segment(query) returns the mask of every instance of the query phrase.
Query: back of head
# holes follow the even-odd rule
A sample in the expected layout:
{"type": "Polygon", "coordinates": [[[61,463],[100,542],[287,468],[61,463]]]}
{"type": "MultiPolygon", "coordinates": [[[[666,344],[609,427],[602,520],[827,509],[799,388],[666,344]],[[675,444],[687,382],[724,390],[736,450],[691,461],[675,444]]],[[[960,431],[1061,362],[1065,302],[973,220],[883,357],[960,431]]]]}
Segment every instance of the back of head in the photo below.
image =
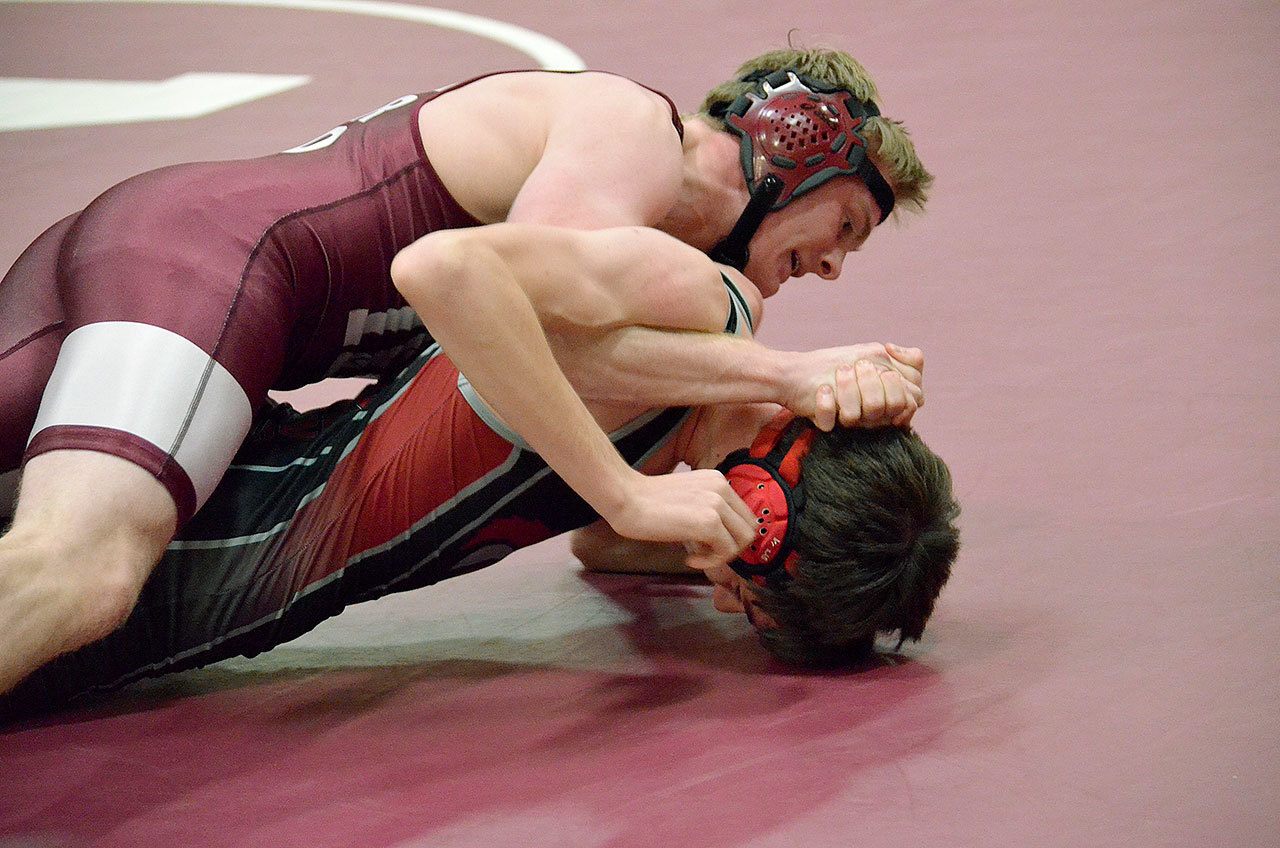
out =
{"type": "Polygon", "coordinates": [[[860,429],[837,428],[829,433],[818,433],[801,469],[806,504],[792,529],[794,547],[800,558],[793,578],[780,591],[759,587],[760,606],[780,625],[759,634],[767,649],[786,662],[813,666],[833,666],[861,661],[871,654],[876,634],[899,634],[899,640],[919,640],[959,550],[959,534],[954,522],[959,514],[946,464],[913,432],[898,428],[860,429]]]}
{"type": "MultiPolygon", "coordinates": [[[[876,85],[862,64],[845,52],[827,49],[782,49],[768,52],[749,60],[740,67],[734,79],[718,85],[709,92],[700,108],[700,114],[727,130],[722,117],[726,108],[737,98],[755,87],[755,83],[741,81],[752,74],[789,70],[847,91],[860,101],[879,103],[876,85]]],[[[905,207],[919,211],[923,209],[933,177],[920,162],[908,133],[901,123],[885,117],[874,117],[867,120],[866,131],[871,148],[870,152],[884,176],[892,186],[896,197],[895,210],[905,207]]]]}

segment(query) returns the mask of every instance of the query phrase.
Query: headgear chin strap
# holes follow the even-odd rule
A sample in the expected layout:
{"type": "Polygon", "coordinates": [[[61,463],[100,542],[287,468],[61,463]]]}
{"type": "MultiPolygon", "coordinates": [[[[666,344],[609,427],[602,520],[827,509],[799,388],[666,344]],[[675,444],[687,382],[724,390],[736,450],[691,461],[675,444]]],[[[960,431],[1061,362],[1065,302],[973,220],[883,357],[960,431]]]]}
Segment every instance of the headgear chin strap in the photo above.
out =
{"type": "Polygon", "coordinates": [[[889,216],[894,204],[894,193],[867,154],[865,119],[880,115],[875,103],[858,101],[850,93],[787,70],[749,75],[743,82],[758,82],[757,88],[738,97],[721,114],[730,129],[740,136],[741,163],[751,199],[730,234],[711,251],[713,260],[744,270],[749,257],[748,245],[765,215],[839,175],[856,175],[864,181],[881,211],[881,222],[889,216]]]}
{"type": "Polygon", "coordinates": [[[810,449],[817,430],[807,422],[794,423],[794,415],[785,410],[760,432],[750,448],[731,453],[718,468],[756,517],[758,537],[730,566],[741,576],[759,585],[780,590],[793,576],[800,559],[788,537],[789,530],[805,505],[804,491],[800,482],[801,462],[810,449]]]}

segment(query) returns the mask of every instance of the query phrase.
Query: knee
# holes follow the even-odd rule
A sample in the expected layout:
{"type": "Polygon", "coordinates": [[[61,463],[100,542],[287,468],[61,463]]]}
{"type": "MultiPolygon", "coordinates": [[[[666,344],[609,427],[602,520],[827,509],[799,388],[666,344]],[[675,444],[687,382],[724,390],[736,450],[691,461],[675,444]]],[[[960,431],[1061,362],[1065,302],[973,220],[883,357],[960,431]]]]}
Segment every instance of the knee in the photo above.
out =
{"type": "Polygon", "coordinates": [[[132,612],[140,596],[144,580],[139,578],[139,571],[135,563],[113,562],[86,563],[84,573],[72,580],[69,588],[69,609],[73,611],[76,647],[104,637],[122,625],[132,612]]]}
{"type": "Polygon", "coordinates": [[[125,540],[102,540],[98,546],[78,544],[59,534],[16,528],[0,541],[0,591],[20,599],[24,609],[52,614],[58,623],[50,634],[60,650],[72,650],[109,634],[126,620],[136,603],[146,579],[153,567],[147,546],[130,544],[125,540]]]}

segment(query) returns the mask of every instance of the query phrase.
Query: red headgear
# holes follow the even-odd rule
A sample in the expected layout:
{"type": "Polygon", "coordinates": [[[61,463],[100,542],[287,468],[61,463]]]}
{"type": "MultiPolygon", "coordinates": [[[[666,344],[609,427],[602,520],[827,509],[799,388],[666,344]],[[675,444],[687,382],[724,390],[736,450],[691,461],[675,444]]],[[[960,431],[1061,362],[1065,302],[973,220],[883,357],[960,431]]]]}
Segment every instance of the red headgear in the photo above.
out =
{"type": "Polygon", "coordinates": [[[733,452],[719,467],[732,487],[756,516],[759,537],[730,566],[740,575],[758,584],[780,588],[792,576],[799,559],[788,539],[788,529],[803,507],[804,497],[800,481],[801,462],[810,449],[816,430],[805,421],[793,425],[794,415],[784,410],[759,433],[750,449],[733,452]]]}

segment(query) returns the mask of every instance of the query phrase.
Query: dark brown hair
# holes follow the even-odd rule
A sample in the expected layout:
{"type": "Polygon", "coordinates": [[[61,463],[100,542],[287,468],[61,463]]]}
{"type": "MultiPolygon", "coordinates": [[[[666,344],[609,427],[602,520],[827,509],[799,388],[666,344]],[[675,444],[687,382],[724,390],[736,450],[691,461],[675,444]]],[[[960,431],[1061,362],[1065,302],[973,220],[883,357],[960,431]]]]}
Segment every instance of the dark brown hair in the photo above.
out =
{"type": "MultiPolygon", "coordinates": [[[[914,432],[900,428],[859,429],[838,427],[830,433],[818,433],[801,470],[806,504],[791,532],[800,558],[794,579],[779,591],[759,588],[760,605],[780,626],[759,632],[764,645],[778,658],[793,664],[828,667],[862,662],[872,653],[876,634],[898,634],[899,641],[919,640],[959,550],[959,532],[954,523],[959,514],[948,467],[914,432]]],[[[812,426],[799,420],[791,426],[812,426]]]]}

